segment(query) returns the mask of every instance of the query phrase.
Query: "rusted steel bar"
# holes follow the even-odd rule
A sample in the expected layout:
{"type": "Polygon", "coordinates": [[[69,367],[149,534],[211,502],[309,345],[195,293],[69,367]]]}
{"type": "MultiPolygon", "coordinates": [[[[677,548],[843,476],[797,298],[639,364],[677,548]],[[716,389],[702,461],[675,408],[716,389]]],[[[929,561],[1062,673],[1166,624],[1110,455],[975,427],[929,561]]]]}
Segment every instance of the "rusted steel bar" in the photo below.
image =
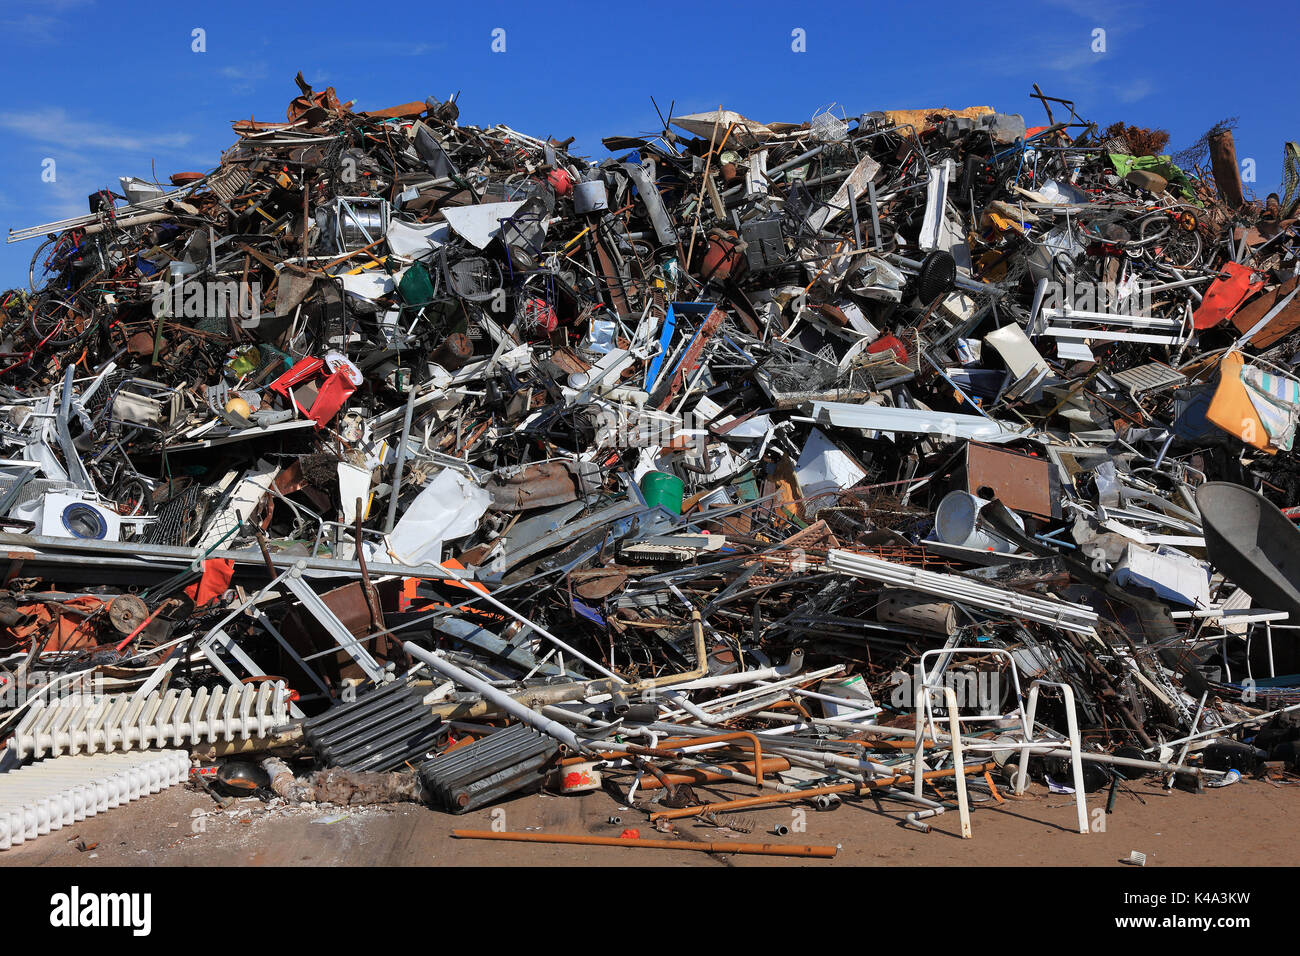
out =
{"type": "Polygon", "coordinates": [[[806,857],[830,859],[837,855],[838,847],[821,845],[791,845],[718,842],[697,842],[540,833],[470,830],[453,830],[451,836],[462,839],[478,839],[575,845],[684,850],[697,852],[806,857]]]}

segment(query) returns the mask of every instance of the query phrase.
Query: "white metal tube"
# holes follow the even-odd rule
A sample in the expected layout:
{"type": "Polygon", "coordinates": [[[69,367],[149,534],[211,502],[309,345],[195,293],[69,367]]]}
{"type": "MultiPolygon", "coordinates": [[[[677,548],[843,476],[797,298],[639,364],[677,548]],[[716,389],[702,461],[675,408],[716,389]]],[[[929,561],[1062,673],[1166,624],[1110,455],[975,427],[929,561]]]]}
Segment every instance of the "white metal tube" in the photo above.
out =
{"type": "Polygon", "coordinates": [[[1004,589],[981,585],[956,575],[944,574],[903,566],[851,552],[834,549],[828,552],[827,566],[832,570],[937,595],[955,601],[969,603],[1082,633],[1092,633],[1092,625],[1098,618],[1098,614],[1087,606],[1060,601],[1036,598],[1004,589]]]}
{"type": "Polygon", "coordinates": [[[708,676],[673,686],[673,691],[693,690],[709,688],[726,687],[772,679],[786,679],[799,673],[803,662],[803,654],[793,654],[785,664],[730,674],[708,676]]]}
{"type": "MultiPolygon", "coordinates": [[[[1081,760],[1109,765],[1129,767],[1155,772],[1177,771],[1189,774],[1211,775],[1220,776],[1227,772],[1201,768],[1180,768],[1166,762],[1120,757],[1109,754],[1080,751],[1081,760]]],[[[852,723],[836,719],[819,719],[816,723],[893,737],[914,738],[914,731],[885,725],[852,723]]],[[[988,740],[963,735],[962,742],[965,749],[991,752],[1022,749],[1021,744],[988,740]]],[[[1064,741],[1037,741],[1030,745],[1031,753],[1057,757],[1072,757],[1071,749],[1060,746],[1064,741]]],[[[949,735],[938,734],[935,742],[941,745],[949,742],[949,735]]],[[[1226,728],[1220,728],[1216,731],[1206,731],[1202,735],[1221,732],[1226,728]]],[[[1180,742],[1176,740],[1167,746],[1180,742]]]]}
{"type": "MultiPolygon", "coordinates": [[[[760,684],[707,702],[708,706],[718,708],[728,705],[737,704],[744,700],[765,695],[769,692],[791,687],[803,681],[811,681],[843,671],[843,665],[836,665],[831,667],[788,678],[769,684],[760,684]]],[[[692,689],[690,684],[675,685],[672,690],[676,692],[685,689],[692,689]]],[[[759,670],[751,673],[758,674],[759,670]]]]}
{"type": "Polygon", "coordinates": [[[553,720],[525,706],[490,684],[410,641],[403,643],[403,649],[411,656],[427,664],[436,671],[481,695],[495,705],[525,723],[559,740],[575,752],[587,752],[590,748],[578,740],[572,731],[553,720]]]}

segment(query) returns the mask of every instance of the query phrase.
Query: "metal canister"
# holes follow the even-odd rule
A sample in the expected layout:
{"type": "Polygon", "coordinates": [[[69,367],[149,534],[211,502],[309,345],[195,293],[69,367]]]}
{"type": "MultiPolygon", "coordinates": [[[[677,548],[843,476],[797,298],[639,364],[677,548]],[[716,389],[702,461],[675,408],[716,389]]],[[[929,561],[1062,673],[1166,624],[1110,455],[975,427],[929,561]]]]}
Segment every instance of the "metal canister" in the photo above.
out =
{"type": "Polygon", "coordinates": [[[603,181],[598,179],[578,183],[573,189],[573,199],[575,211],[580,214],[609,210],[606,186],[603,181]]]}

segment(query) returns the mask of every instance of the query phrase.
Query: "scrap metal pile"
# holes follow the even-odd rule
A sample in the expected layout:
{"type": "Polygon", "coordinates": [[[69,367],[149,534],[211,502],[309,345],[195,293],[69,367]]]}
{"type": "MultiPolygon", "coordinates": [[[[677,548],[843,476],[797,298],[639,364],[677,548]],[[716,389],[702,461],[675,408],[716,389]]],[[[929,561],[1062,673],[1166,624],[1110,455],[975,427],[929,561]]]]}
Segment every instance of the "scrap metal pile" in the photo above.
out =
{"type": "MultiPolygon", "coordinates": [[[[299,80],[285,122],[240,121],[216,169],[96,193],[86,216],[10,233],[37,241],[28,287],[6,293],[0,337],[0,629],[7,767],[106,752],[182,748],[233,787],[260,788],[286,799],[372,799],[375,787],[460,813],[522,791],[582,792],[606,785],[671,831],[671,820],[753,806],[874,795],[904,802],[916,827],[955,803],[969,836],[968,790],[1052,782],[1084,794],[1150,773],[1211,785],[1294,767],[1300,598],[1297,531],[1285,509],[1300,503],[1292,446],[1300,407],[1296,145],[1287,144],[1288,193],[1260,206],[1242,198],[1229,133],[1212,138],[1213,178],[1103,135],[1066,101],[1037,94],[1047,125],[980,107],[845,115],[832,107],[801,123],[759,123],[727,110],[668,118],[661,134],[609,137],[601,163],[511,128],[460,126],[456,102],[431,99],[363,113],[299,80]],[[738,803],[707,798],[705,788],[734,782],[754,791],[738,803]]],[[[0,788],[0,847],[35,833],[28,821],[0,788]]]]}

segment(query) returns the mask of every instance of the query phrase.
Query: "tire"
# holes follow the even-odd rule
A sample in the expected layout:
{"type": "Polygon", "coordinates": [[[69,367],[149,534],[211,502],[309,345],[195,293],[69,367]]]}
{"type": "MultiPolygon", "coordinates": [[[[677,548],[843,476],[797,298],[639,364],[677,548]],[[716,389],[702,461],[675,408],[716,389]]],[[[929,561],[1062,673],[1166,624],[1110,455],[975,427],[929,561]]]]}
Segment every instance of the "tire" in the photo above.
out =
{"type": "Polygon", "coordinates": [[[134,516],[148,513],[151,499],[151,490],[145,481],[130,475],[117,480],[109,494],[109,498],[118,503],[117,512],[124,516],[134,516]]]}
{"type": "Polygon", "coordinates": [[[1145,249],[1157,244],[1170,233],[1173,223],[1169,216],[1161,213],[1143,218],[1138,225],[1137,244],[1145,249]]]}

